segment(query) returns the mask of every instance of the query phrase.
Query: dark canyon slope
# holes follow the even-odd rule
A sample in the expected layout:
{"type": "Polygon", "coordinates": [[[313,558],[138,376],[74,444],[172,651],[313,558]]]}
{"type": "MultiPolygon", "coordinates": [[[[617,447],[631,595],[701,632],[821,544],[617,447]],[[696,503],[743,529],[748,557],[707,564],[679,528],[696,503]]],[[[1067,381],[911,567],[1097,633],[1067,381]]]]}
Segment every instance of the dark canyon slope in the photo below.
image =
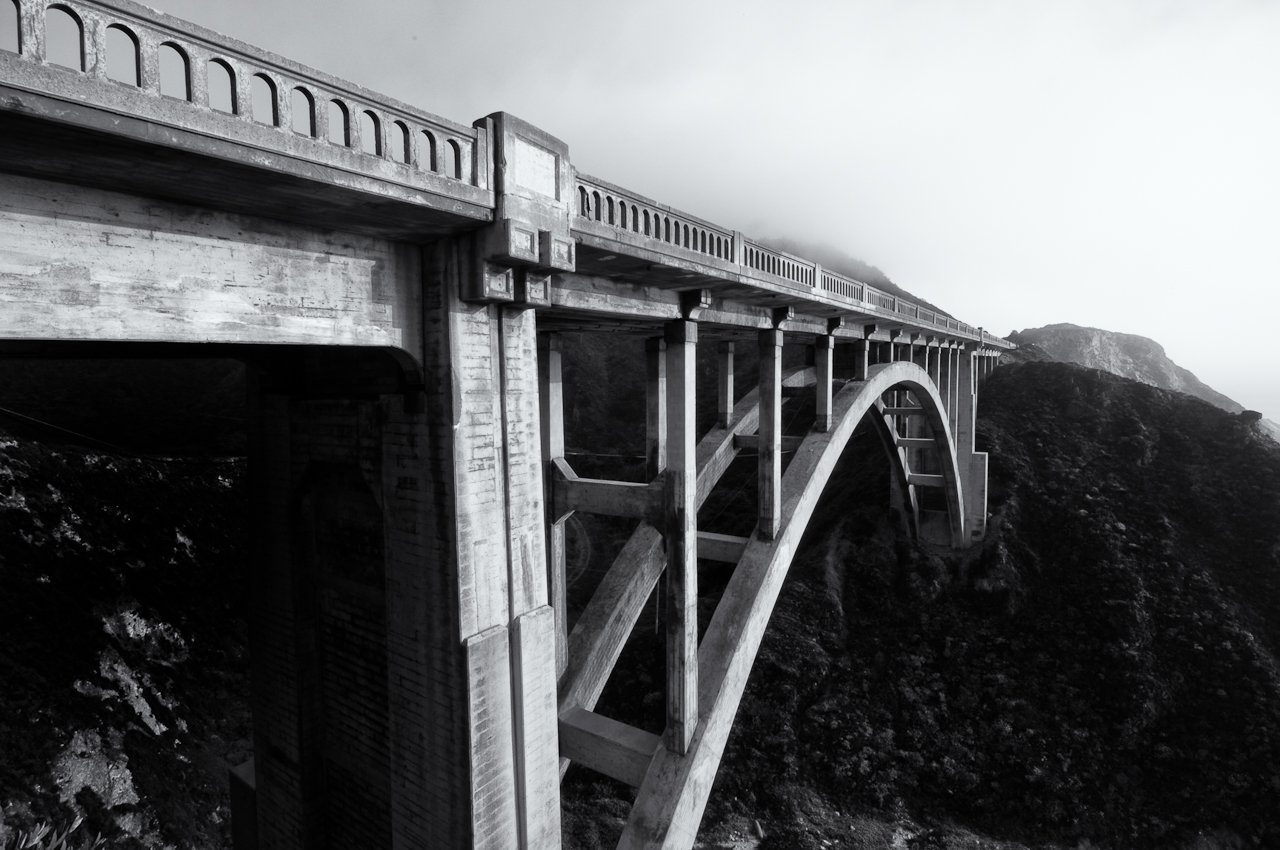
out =
{"type": "MultiPolygon", "coordinates": [[[[982,388],[978,443],[991,452],[992,531],[984,546],[964,556],[911,546],[887,510],[887,466],[872,434],[858,437],[820,506],[767,631],[704,822],[703,837],[712,846],[763,831],[762,847],[1183,848],[1280,847],[1280,451],[1246,421],[1195,399],[1057,362],[999,367],[982,388]]],[[[226,766],[247,757],[244,468],[236,462],[148,460],[0,436],[0,807],[10,830],[43,820],[65,823],[77,807],[119,847],[220,847],[227,837],[226,766]]],[[[598,398],[598,386],[627,387],[629,364],[594,352],[589,362],[570,363],[571,445],[604,451],[611,423],[635,420],[636,399],[598,398]]],[[[567,848],[613,847],[630,791],[575,768],[565,781],[567,848]]],[[[650,727],[661,712],[661,653],[650,624],[639,629],[601,704],[607,714],[650,727]]],[[[607,557],[606,524],[584,524],[575,543],[583,584],[607,557]]],[[[720,567],[703,564],[706,611],[725,580],[720,567]]],[[[711,510],[750,511],[748,488],[711,510]]]]}
{"type": "MultiPolygon", "coordinates": [[[[1041,847],[1176,848],[1280,847],[1280,449],[1240,418],[1193,399],[1076,366],[1046,363],[1001,367],[983,387],[979,439],[992,455],[992,532],[982,548],[963,558],[906,545],[884,508],[883,462],[874,441],[855,443],[821,508],[776,609],[736,722],[704,825],[704,836],[725,845],[761,824],[765,848],[874,847],[1041,847]]],[[[571,847],[612,846],[598,815],[625,793],[583,775],[575,776],[571,847]]],[[[620,673],[604,709],[624,715],[645,697],[643,686],[620,673]]]]}

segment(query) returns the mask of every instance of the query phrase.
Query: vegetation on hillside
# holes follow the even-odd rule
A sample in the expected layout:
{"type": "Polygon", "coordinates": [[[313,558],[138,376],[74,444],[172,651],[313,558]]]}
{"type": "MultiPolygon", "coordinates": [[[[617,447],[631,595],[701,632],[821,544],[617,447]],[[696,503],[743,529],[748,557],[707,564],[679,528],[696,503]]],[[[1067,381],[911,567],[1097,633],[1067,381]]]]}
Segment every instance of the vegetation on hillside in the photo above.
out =
{"type": "MultiPolygon", "coordinates": [[[[1057,364],[1030,364],[999,369],[983,387],[979,440],[991,451],[993,523],[986,545],[964,557],[907,545],[885,509],[884,463],[874,442],[855,442],[823,501],[773,616],[732,734],[704,824],[704,836],[721,841],[759,819],[767,848],[877,847],[896,831],[903,847],[968,847],[998,839],[1011,846],[1188,847],[1280,846],[1280,605],[1280,451],[1238,418],[1201,402],[1089,370],[1057,364]]],[[[610,846],[610,815],[626,792],[583,773],[573,778],[572,847],[610,846]],[[586,823],[585,811],[603,811],[605,825],[586,823]]],[[[655,671],[644,671],[645,683],[626,671],[616,674],[602,711],[639,721],[655,671]]]]}
{"type": "MultiPolygon", "coordinates": [[[[1280,847],[1280,449],[1246,421],[1193,399],[1084,369],[1050,362],[998,368],[982,388],[978,443],[991,452],[991,533],[983,546],[965,555],[913,546],[887,508],[887,473],[880,448],[870,431],[856,437],[811,525],[765,636],[703,824],[708,842],[762,834],[761,848],[878,847],[1040,847],[1175,848],[1280,847]]],[[[235,461],[156,461],[3,437],[0,448],[0,808],[7,842],[48,823],[51,836],[84,815],[77,842],[103,831],[111,847],[227,846],[227,767],[250,756],[244,623],[244,465],[235,461]]],[[[624,456],[603,461],[637,476],[640,432],[604,428],[611,421],[634,420],[637,348],[610,340],[610,351],[567,363],[571,443],[624,456]]],[[[638,630],[600,706],[609,715],[650,728],[661,722],[662,656],[650,616],[638,630]]],[[[626,815],[630,791],[575,767],[565,784],[567,848],[612,847],[626,815]]],[[[585,522],[572,533],[579,604],[626,530],[619,524],[585,522]]],[[[729,497],[708,504],[721,531],[751,507],[750,459],[730,476],[729,497]]],[[[724,566],[705,564],[702,577],[704,619],[725,581],[724,566]]]]}

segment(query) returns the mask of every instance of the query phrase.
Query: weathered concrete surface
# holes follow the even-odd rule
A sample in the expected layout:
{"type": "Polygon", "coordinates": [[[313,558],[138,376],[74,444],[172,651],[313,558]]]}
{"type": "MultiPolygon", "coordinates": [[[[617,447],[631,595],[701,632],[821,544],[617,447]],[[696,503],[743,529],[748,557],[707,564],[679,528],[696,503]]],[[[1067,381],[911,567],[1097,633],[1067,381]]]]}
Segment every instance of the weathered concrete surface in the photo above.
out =
{"type": "Polygon", "coordinates": [[[417,247],[372,238],[301,228],[268,220],[226,214],[109,192],[0,173],[0,339],[171,342],[384,347],[409,352],[421,351],[421,263],[417,247]]]}

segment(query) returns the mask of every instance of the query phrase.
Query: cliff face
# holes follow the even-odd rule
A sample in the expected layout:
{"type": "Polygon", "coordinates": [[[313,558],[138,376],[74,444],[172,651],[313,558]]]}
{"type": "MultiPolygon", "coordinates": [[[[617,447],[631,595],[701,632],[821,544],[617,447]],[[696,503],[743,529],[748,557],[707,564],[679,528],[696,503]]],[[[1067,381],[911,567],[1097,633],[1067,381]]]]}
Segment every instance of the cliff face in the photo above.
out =
{"type": "Polygon", "coordinates": [[[1164,389],[1186,393],[1233,413],[1243,411],[1242,405],[1209,387],[1191,372],[1170,360],[1160,344],[1146,337],[1063,323],[1013,332],[1008,338],[1020,346],[1033,345],[1053,360],[1094,368],[1164,389]]]}

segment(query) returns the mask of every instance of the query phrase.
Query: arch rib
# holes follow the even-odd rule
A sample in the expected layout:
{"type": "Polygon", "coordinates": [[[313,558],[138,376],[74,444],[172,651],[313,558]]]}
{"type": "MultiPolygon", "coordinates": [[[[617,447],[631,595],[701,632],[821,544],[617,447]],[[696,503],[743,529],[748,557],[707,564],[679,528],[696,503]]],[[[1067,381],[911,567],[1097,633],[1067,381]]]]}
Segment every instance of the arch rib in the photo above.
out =
{"type": "Polygon", "coordinates": [[[847,384],[833,400],[835,423],[830,431],[809,434],[785,473],[782,484],[783,518],[778,536],[769,542],[753,536],[737,565],[699,647],[699,722],[686,755],[678,756],[660,747],[647,771],[621,839],[618,850],[685,850],[692,846],[746,682],[764,632],[794,554],[822,492],[859,421],[876,407],[882,394],[891,388],[910,389],[923,408],[939,451],[951,523],[953,546],[964,546],[965,535],[962,490],[954,445],[941,399],[926,372],[914,363],[896,362],[870,368],[866,381],[847,384]]]}

